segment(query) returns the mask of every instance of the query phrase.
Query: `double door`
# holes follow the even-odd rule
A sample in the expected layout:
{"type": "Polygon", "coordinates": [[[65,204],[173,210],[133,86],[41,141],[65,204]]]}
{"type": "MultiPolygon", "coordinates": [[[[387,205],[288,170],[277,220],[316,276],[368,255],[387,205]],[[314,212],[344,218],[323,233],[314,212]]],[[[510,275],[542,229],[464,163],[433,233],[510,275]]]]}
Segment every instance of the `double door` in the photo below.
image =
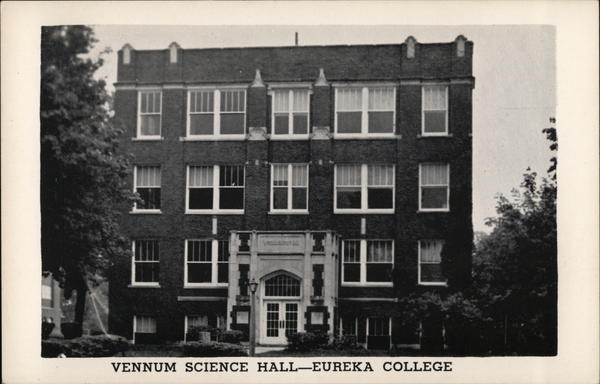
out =
{"type": "Polygon", "coordinates": [[[298,332],[299,306],[299,302],[283,301],[265,301],[263,304],[263,321],[262,344],[287,344],[287,335],[298,332]]]}

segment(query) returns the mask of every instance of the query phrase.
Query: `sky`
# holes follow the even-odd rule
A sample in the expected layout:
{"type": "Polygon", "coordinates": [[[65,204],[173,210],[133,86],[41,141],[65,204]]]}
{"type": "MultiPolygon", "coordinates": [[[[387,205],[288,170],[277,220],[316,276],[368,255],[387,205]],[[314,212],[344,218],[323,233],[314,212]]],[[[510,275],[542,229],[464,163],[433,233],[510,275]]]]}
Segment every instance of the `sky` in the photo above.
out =
{"type": "Polygon", "coordinates": [[[553,27],[540,25],[462,26],[240,26],[138,26],[92,25],[98,42],[91,53],[95,57],[107,46],[113,52],[103,56],[105,63],[96,76],[106,79],[111,91],[116,80],[116,52],[127,42],[137,49],[165,49],[174,40],[183,48],[245,47],[294,45],[294,32],[299,32],[299,45],[362,44],[400,44],[411,34],[421,43],[451,42],[461,33],[474,43],[473,72],[476,81],[473,96],[473,224],[475,230],[489,232],[490,228],[485,225],[485,218],[495,216],[496,198],[498,194],[510,195],[511,189],[519,186],[523,174],[528,167],[542,175],[546,173],[551,155],[542,129],[549,126],[549,118],[555,116],[556,102],[556,62],[555,31],[553,27]]]}

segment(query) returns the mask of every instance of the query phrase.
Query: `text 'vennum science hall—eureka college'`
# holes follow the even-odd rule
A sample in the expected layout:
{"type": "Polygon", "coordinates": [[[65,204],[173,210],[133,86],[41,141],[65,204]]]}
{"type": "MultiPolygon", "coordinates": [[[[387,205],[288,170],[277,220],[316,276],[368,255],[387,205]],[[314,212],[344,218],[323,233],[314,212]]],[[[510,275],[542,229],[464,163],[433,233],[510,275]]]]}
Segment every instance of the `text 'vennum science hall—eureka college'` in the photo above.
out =
{"type": "Polygon", "coordinates": [[[451,289],[452,282],[465,283],[470,279],[472,238],[472,43],[461,35],[450,43],[421,44],[410,36],[402,44],[370,45],[300,46],[209,49],[183,49],[176,43],[160,50],[136,50],[127,43],[118,53],[118,72],[114,102],[115,116],[126,129],[120,148],[134,156],[130,184],[143,200],[123,209],[122,228],[131,241],[131,257],[116,261],[110,275],[110,331],[141,343],[184,340],[189,327],[203,325],[248,332],[250,320],[250,281],[256,282],[256,341],[263,345],[286,345],[286,334],[297,332],[326,332],[333,335],[354,335],[366,348],[418,347],[444,333],[444,323],[404,318],[400,299],[410,293],[451,289]]]}

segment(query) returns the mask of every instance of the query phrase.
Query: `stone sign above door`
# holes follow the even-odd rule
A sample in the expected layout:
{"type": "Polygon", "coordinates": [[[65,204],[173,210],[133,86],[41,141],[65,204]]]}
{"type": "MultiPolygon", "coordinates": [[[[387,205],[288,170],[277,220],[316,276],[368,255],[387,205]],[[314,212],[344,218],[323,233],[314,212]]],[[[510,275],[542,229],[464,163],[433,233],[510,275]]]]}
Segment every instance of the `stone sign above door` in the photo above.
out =
{"type": "Polygon", "coordinates": [[[306,238],[304,234],[259,234],[257,244],[258,242],[257,253],[298,254],[304,254],[305,250],[305,240],[306,238]]]}

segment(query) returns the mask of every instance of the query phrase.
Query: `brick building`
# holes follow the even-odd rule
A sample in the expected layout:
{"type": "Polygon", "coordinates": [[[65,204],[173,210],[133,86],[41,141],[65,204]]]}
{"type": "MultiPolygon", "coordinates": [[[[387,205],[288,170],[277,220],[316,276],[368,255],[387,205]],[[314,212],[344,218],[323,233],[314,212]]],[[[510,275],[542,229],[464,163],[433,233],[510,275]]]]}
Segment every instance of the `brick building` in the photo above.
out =
{"type": "Polygon", "coordinates": [[[256,320],[259,344],[285,344],[287,332],[314,331],[354,335],[370,349],[403,345],[419,346],[428,331],[421,321],[404,321],[398,298],[414,291],[448,289],[449,282],[468,282],[471,267],[472,101],[472,43],[460,35],[451,43],[419,44],[412,36],[400,45],[305,46],[209,49],[183,49],[175,43],[162,50],[136,50],[127,43],[119,52],[115,102],[116,117],[127,130],[120,148],[135,156],[130,186],[144,200],[124,209],[122,226],[132,241],[132,258],[116,262],[110,277],[110,331],[144,343],[156,340],[182,340],[192,324],[247,331],[249,326],[249,280],[258,282],[256,320]],[[446,268],[441,255],[451,254],[451,268],[446,268]]]}

